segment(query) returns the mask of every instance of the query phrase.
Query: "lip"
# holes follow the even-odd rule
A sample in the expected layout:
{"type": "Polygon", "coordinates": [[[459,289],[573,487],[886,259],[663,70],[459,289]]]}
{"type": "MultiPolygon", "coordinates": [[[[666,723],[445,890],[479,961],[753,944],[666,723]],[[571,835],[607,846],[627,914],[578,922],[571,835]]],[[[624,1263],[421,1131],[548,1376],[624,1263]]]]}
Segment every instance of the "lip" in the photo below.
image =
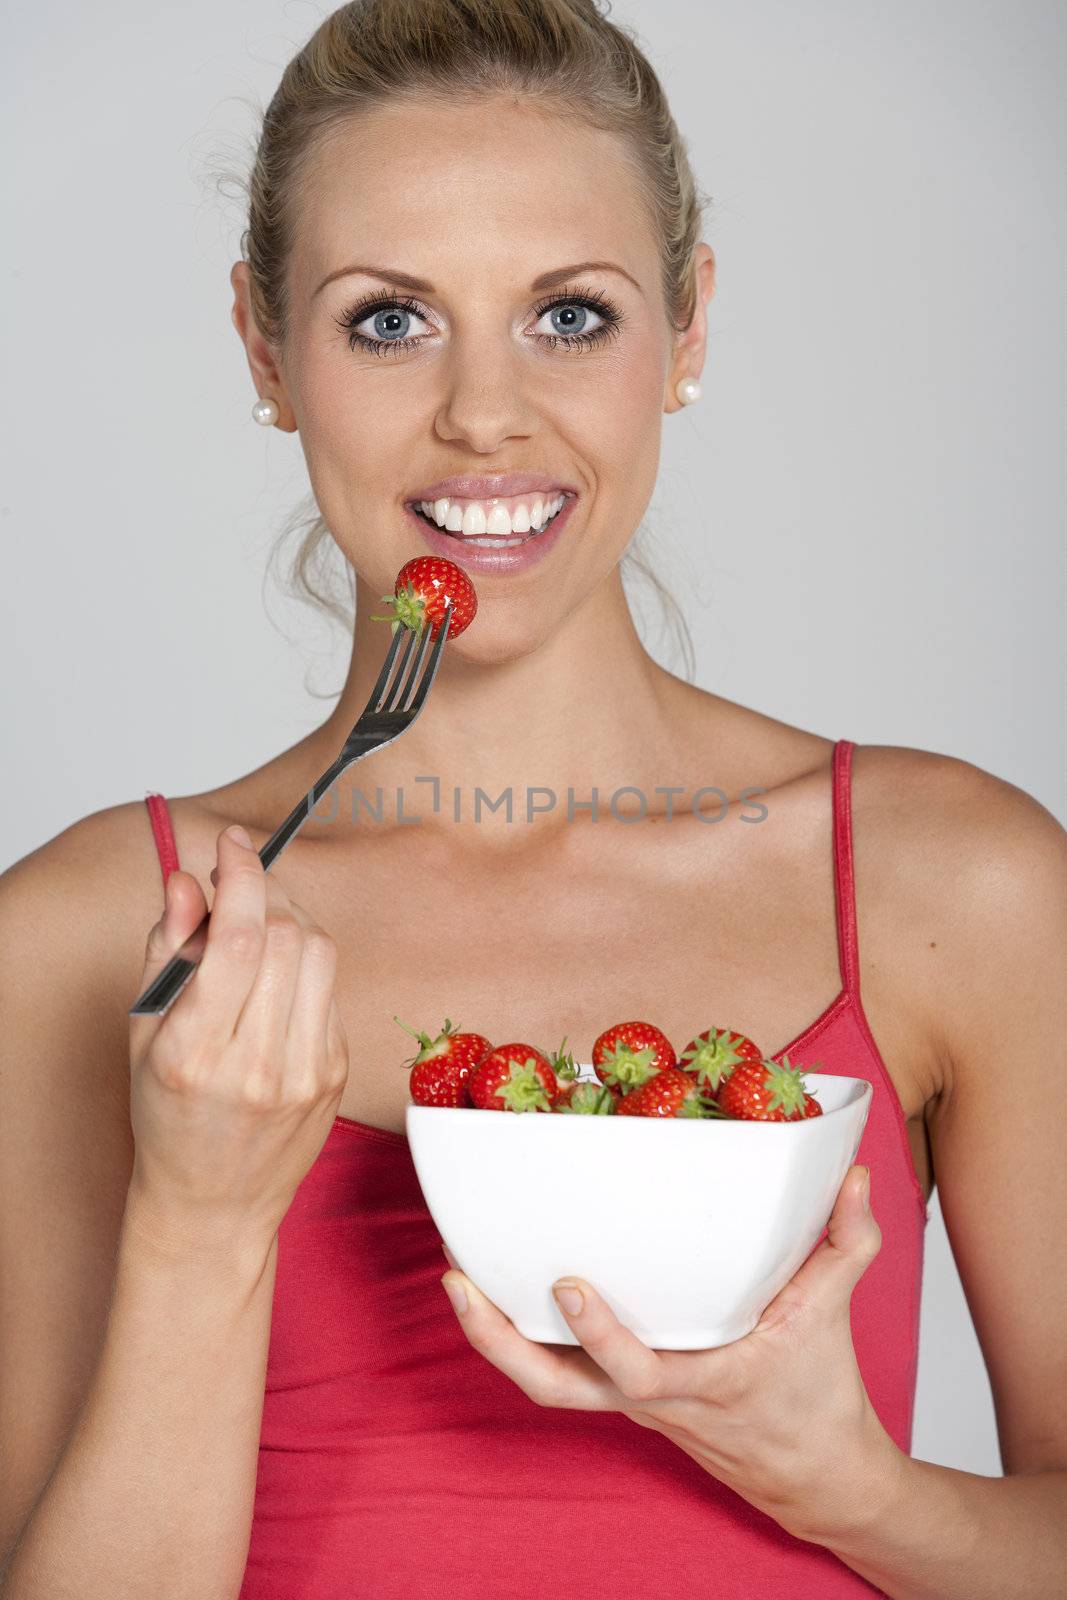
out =
{"type": "Polygon", "coordinates": [[[410,504],[450,497],[473,500],[511,497],[528,493],[564,492],[575,497],[578,493],[577,488],[550,475],[538,473],[511,473],[480,476],[459,475],[440,481],[406,496],[406,503],[410,504]]]}
{"type": "Polygon", "coordinates": [[[578,501],[577,494],[568,494],[563,507],[543,533],[525,540],[522,544],[494,548],[475,545],[430,523],[409,504],[405,504],[404,512],[420,533],[424,546],[432,553],[450,560],[465,571],[478,575],[518,573],[538,563],[547,556],[561,535],[578,501]]]}

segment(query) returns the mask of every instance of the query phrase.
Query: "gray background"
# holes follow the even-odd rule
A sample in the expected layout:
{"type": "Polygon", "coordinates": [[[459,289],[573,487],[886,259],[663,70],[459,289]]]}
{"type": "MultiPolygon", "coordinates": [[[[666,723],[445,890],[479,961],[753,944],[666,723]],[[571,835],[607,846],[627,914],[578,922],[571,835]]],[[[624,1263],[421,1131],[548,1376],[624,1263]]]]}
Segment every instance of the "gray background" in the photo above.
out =
{"type": "MultiPolygon", "coordinates": [[[[698,642],[698,682],[731,699],[828,736],[946,751],[1010,780],[1067,821],[1062,620],[1067,592],[1063,535],[1065,160],[1063,81],[1067,12],[1051,0],[878,0],[619,0],[614,19],[635,26],[665,85],[711,207],[705,232],[720,261],[702,403],[665,420],[663,469],[648,521],[660,570],[683,602],[698,642]]],[[[149,7],[135,0],[41,0],[8,15],[4,74],[5,187],[1,671],[9,691],[0,865],[7,865],[89,812],[157,790],[192,793],[252,769],[324,718],[340,685],[348,655],[342,639],[260,579],[285,514],[308,492],[298,440],[250,421],[254,392],[229,314],[241,208],[213,185],[218,166],[246,167],[256,123],[285,63],[330,8],[265,0],[195,0],[149,7]]],[[[979,1473],[1000,1474],[988,1381],[934,1197],[928,1233],[914,1455],[979,1473]]],[[[674,665],[648,603],[650,649],[674,665]]]]}

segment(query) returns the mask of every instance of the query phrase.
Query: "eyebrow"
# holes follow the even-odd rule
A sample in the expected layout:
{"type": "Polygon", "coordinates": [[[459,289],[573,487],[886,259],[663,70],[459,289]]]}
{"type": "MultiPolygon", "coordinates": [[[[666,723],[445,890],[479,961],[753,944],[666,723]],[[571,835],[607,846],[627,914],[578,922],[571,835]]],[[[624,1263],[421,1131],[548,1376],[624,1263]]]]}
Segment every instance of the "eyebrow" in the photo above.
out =
{"type": "MultiPolygon", "coordinates": [[[[313,299],[330,283],[342,277],[361,274],[381,279],[400,288],[423,294],[435,294],[433,285],[424,280],[394,269],[362,264],[344,266],[328,275],[313,292],[313,299]]],[[[530,286],[532,291],[550,289],[582,272],[597,271],[611,271],[624,277],[643,295],[640,284],[623,268],[609,261],[587,261],[552,270],[541,275],[530,286]]]]}

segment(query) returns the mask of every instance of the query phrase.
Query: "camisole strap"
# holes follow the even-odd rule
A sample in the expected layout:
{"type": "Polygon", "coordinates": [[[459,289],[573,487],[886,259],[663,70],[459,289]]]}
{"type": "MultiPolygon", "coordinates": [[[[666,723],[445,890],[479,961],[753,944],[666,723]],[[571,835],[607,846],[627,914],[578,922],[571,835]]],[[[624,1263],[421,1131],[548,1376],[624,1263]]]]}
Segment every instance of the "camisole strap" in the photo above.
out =
{"type": "Polygon", "coordinates": [[[833,844],[836,916],[840,972],[844,992],[853,997],[859,997],[859,964],[852,837],[851,796],[851,773],[854,744],[847,740],[838,740],[834,745],[832,769],[833,844]]]}
{"type": "Polygon", "coordinates": [[[164,887],[171,872],[179,868],[178,855],[172,823],[166,799],[161,793],[149,792],[145,797],[160,862],[164,887]]]}

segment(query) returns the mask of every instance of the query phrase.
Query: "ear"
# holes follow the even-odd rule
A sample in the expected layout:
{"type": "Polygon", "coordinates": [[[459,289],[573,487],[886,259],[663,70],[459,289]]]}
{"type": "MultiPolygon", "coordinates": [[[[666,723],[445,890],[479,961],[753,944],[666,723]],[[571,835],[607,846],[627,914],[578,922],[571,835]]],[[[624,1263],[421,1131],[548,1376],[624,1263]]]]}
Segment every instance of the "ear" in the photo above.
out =
{"type": "Polygon", "coordinates": [[[230,276],[235,298],[231,314],[232,321],[245,347],[249,365],[259,398],[274,400],[280,410],[276,426],[283,431],[296,432],[297,424],[285,383],[272,346],[258,327],[252,310],[249,266],[244,260],[234,263],[230,276]]]}
{"type": "Polygon", "coordinates": [[[664,393],[664,413],[669,414],[683,408],[676,394],[676,385],[682,379],[688,377],[698,378],[704,366],[707,331],[706,307],[715,293],[715,256],[710,246],[702,242],[697,245],[694,258],[694,269],[697,287],[696,305],[690,325],[683,333],[677,335],[664,393]]]}

